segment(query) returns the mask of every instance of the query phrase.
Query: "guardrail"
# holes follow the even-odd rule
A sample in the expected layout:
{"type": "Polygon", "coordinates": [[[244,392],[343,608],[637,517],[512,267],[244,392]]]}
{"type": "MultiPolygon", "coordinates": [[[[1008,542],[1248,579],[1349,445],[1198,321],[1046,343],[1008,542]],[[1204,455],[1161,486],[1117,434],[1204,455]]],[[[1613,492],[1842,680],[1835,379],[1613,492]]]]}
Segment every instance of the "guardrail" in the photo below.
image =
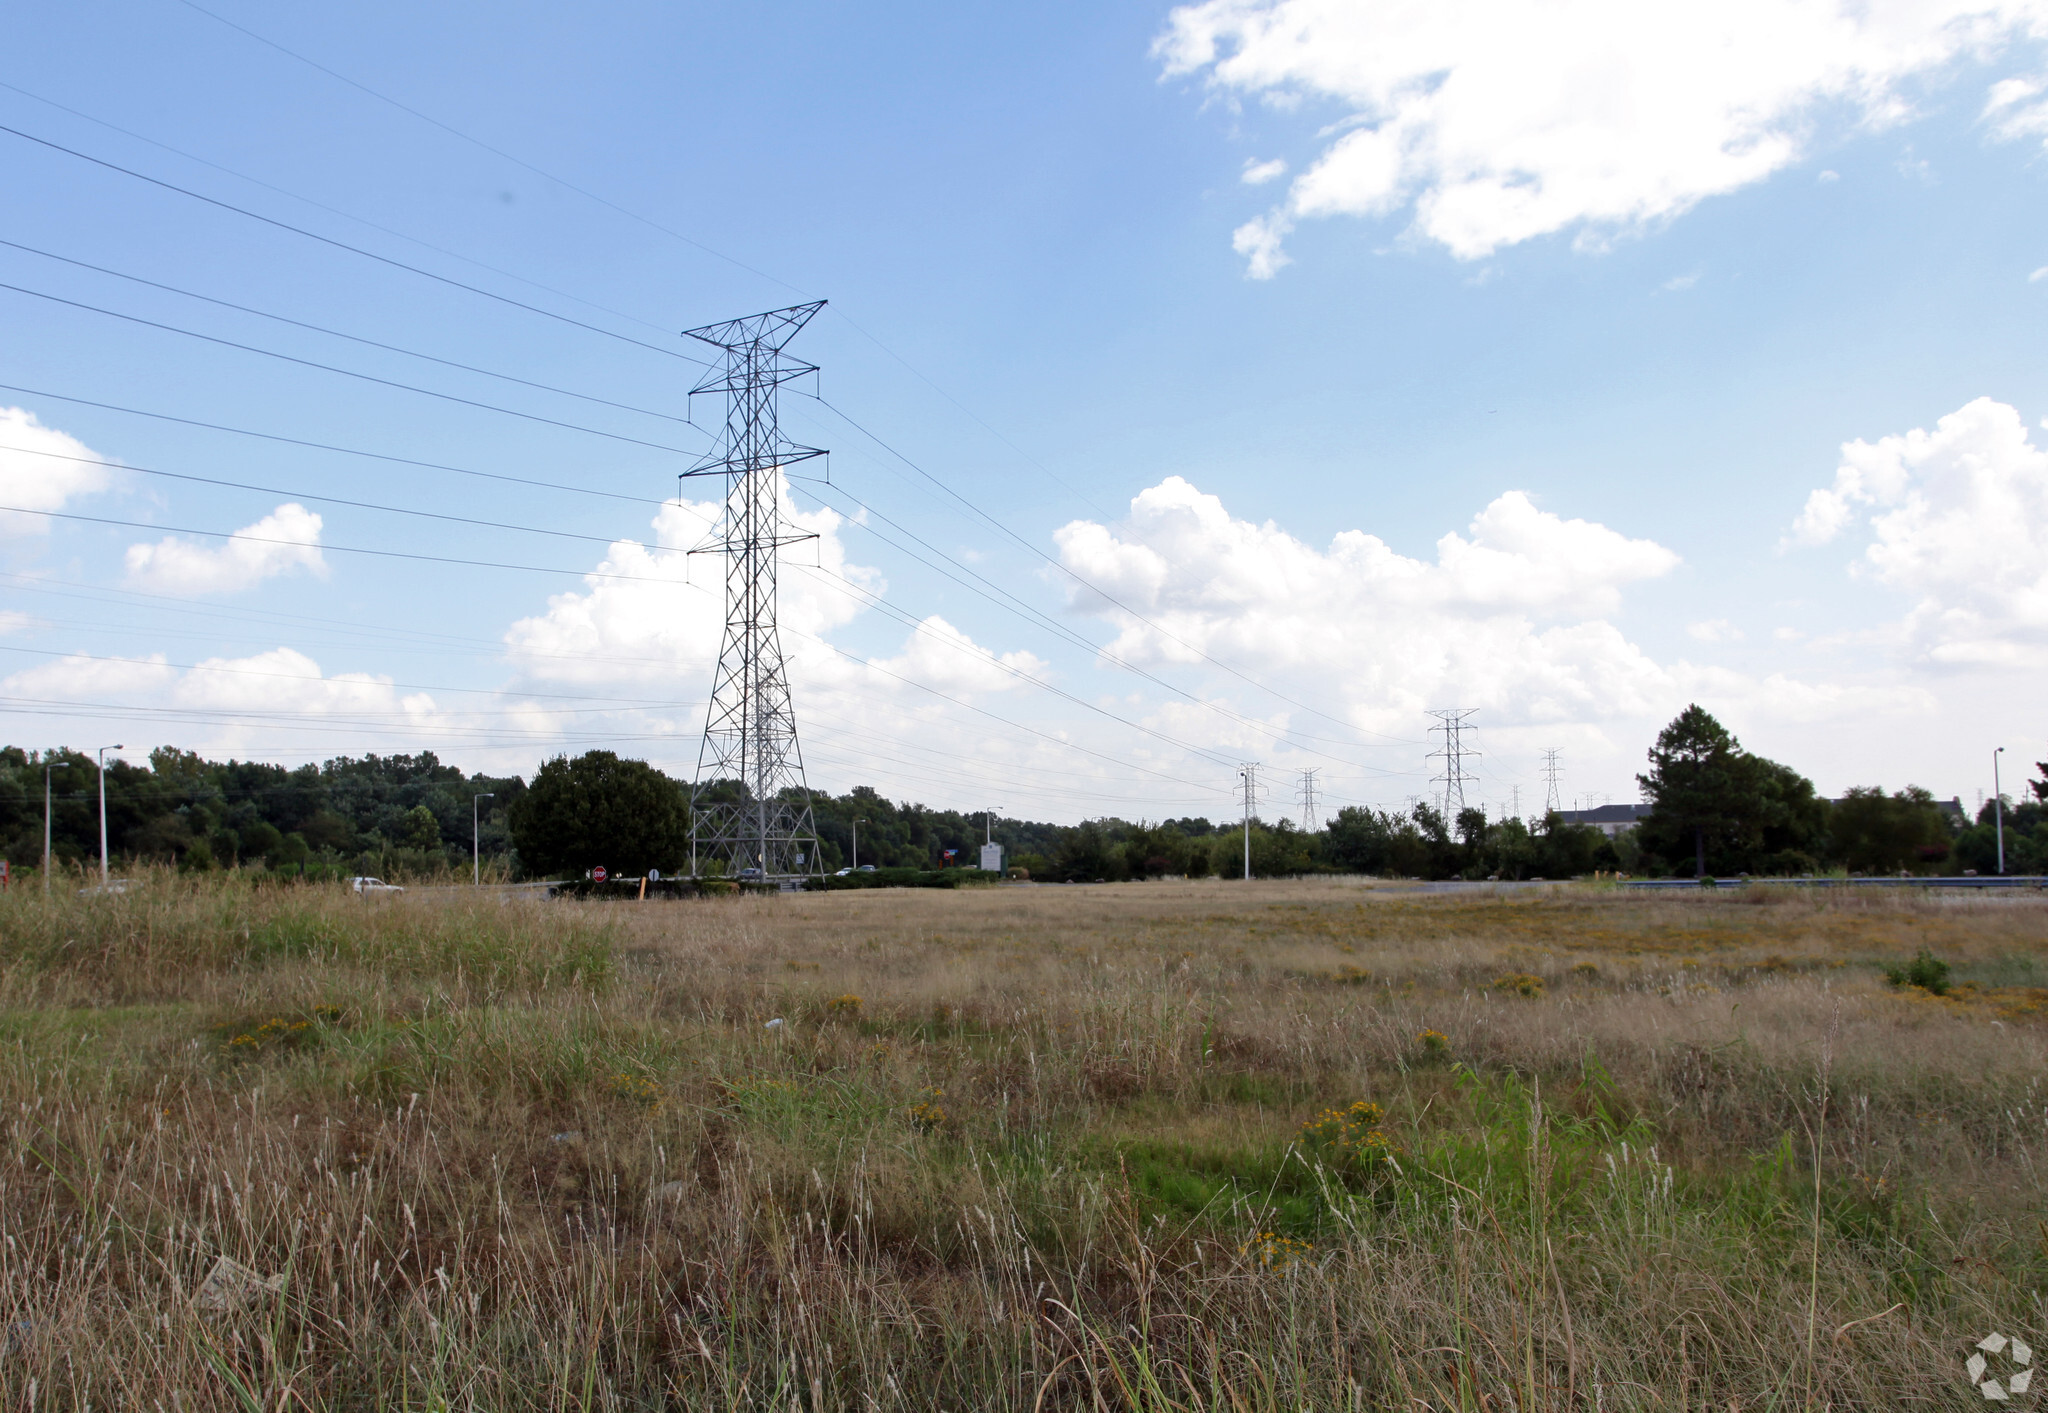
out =
{"type": "Polygon", "coordinates": [[[1628,880],[1622,886],[1632,889],[1656,890],[1746,887],[1753,885],[1785,887],[1868,887],[1978,889],[2041,889],[2048,886],[2048,875],[1991,875],[1987,876],[1863,876],[1841,877],[1818,876],[1713,878],[1702,880],[1687,878],[1628,880]]]}

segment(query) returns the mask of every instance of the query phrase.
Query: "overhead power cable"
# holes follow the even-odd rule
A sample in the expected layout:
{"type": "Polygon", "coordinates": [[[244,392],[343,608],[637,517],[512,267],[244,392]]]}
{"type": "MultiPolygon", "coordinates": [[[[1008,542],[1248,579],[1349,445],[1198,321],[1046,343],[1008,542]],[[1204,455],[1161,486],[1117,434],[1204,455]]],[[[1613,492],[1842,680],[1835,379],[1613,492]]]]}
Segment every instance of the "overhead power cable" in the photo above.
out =
{"type": "Polygon", "coordinates": [[[512,384],[683,425],[696,426],[689,417],[662,412],[487,369],[248,306],[1,238],[0,245],[53,261],[274,322],[512,384]]]}
{"type": "Polygon", "coordinates": [[[808,298],[805,292],[747,263],[618,204],[586,188],[543,169],[387,95],[189,0],[181,0],[187,7],[267,47],[459,139],[650,228],[778,286],[808,298]]]}
{"type": "Polygon", "coordinates": [[[0,383],[0,390],[134,416],[287,445],[500,482],[647,505],[666,504],[660,499],[509,475],[271,433],[84,398],[25,386],[0,383]]]}
{"type": "Polygon", "coordinates": [[[0,132],[247,218],[409,273],[553,320],[673,358],[707,367],[709,363],[671,348],[667,348],[449,277],[236,205],[0,123],[0,132]]]}
{"type": "Polygon", "coordinates": [[[6,290],[86,311],[226,347],[433,398],[538,423],[685,456],[696,456],[696,452],[619,433],[606,431],[451,394],[212,335],[94,305],[18,285],[0,282],[0,290],[6,290]]]}
{"type": "Polygon", "coordinates": [[[937,476],[928,471],[824,397],[806,394],[869,440],[1029,553],[1093,594],[1216,667],[1266,693],[1353,732],[1381,737],[1389,743],[1427,744],[1363,729],[1288,695],[1221,660],[1175,634],[1047,554],[937,476]]]}
{"type": "Polygon", "coordinates": [[[94,458],[0,443],[0,451],[45,457],[157,477],[329,504],[479,527],[511,531],[606,545],[614,544],[619,537],[608,537],[476,518],[325,495],[321,493],[271,487],[94,458]]]}
{"type": "MultiPolygon", "coordinates": [[[[1358,745],[1304,732],[1295,727],[1278,728],[1199,695],[1117,655],[1035,607],[834,483],[817,481],[821,498],[828,491],[842,496],[867,516],[881,521],[957,570],[956,574],[876,530],[859,516],[847,515],[847,522],[1032,626],[1049,631],[1062,640],[1193,704],[1280,743],[1310,741],[1336,745],[1358,745]]],[[[1309,752],[1368,772],[1387,773],[1383,768],[1349,760],[1307,746],[1309,752]]]]}
{"type": "MultiPolygon", "coordinates": [[[[0,505],[0,511],[94,524],[306,548],[439,564],[545,574],[574,575],[600,580],[655,583],[710,593],[694,584],[649,576],[478,560],[384,549],[309,542],[272,537],[152,524],[116,518],[0,505]]],[[[849,653],[826,640],[793,628],[786,631],[809,640],[863,667],[1020,730],[1117,765],[1201,788],[1192,782],[1087,748],[1049,733],[1014,722],[849,653]]],[[[1112,717],[1122,724],[1149,734],[1149,729],[1124,719],[1112,717]]]]}
{"type": "Polygon", "coordinates": [[[428,241],[211,160],[0,79],[0,88],[162,151],[367,228],[565,300],[661,333],[669,332],[666,326],[579,296],[428,241]]]}

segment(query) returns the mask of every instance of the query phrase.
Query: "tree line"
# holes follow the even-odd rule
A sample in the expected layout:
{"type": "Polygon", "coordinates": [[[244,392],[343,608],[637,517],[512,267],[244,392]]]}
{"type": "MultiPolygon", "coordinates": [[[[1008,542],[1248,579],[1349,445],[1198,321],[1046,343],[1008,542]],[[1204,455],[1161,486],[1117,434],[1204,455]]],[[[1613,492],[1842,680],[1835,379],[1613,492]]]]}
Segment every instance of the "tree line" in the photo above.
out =
{"type": "MultiPolygon", "coordinates": [[[[1998,866],[1992,804],[1972,820],[1954,818],[1925,789],[1858,788],[1829,801],[1794,769],[1748,752],[1716,719],[1695,704],[1659,733],[1639,783],[1650,810],[1638,827],[1613,837],[1553,813],[1531,822],[1464,809],[1451,818],[1427,801],[1400,812],[1347,806],[1314,831],[1283,821],[1095,819],[1062,826],[889,800],[871,787],[810,796],[822,868],[974,866],[985,838],[1004,845],[1007,864],[1038,880],[1074,882],[1242,874],[1267,877],[1336,872],[1433,879],[1566,878],[1604,872],[1657,876],[1993,871],[1998,866]]],[[[110,761],[105,775],[110,853],[196,871],[232,867],[290,876],[419,876],[468,867],[475,796],[482,859],[497,872],[532,878],[575,877],[600,864],[619,877],[689,866],[690,787],[648,764],[601,750],[545,761],[531,779],[466,774],[431,754],[339,757],[314,767],[213,760],[163,747],[144,766],[110,761]]],[[[55,854],[69,866],[98,855],[97,774],[92,756],[64,749],[41,754],[0,748],[0,849],[18,868],[41,857],[44,768],[49,767],[55,854]]],[[[2031,874],[2048,868],[2048,763],[2024,800],[2005,809],[2006,871],[2031,874]]],[[[736,782],[710,787],[721,800],[744,797],[736,782]]]]}

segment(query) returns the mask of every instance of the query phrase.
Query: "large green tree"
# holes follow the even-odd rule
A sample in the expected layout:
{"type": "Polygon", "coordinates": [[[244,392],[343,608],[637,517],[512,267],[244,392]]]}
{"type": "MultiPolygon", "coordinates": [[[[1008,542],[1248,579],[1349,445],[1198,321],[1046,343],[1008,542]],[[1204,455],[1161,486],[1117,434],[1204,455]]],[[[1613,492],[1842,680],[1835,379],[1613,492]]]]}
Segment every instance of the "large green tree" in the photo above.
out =
{"type": "Polygon", "coordinates": [[[1825,844],[1826,808],[1807,779],[1790,768],[1744,751],[1734,736],[1708,712],[1694,703],[1667,725],[1648,754],[1652,769],[1637,779],[1653,810],[1639,828],[1644,851],[1671,864],[1690,853],[1695,877],[1707,875],[1710,863],[1723,871],[1791,871],[1810,867],[1825,844]]]}
{"type": "Polygon", "coordinates": [[[611,751],[593,750],[572,760],[561,755],[545,763],[509,812],[510,833],[525,871],[543,875],[575,875],[600,864],[617,876],[636,876],[651,868],[675,871],[687,860],[689,851],[688,805],[684,786],[641,760],[624,760],[611,751]]]}

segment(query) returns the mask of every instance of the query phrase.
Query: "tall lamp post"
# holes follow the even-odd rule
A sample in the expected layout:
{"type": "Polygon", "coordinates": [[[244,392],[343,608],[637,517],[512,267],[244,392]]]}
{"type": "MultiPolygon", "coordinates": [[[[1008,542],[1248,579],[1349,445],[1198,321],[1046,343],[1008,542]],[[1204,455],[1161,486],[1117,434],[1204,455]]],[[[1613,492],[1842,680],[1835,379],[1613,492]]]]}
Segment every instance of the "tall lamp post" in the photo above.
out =
{"type": "Polygon", "coordinates": [[[1994,812],[1997,848],[1997,872],[2002,877],[2005,872],[2005,861],[2003,847],[2002,818],[2002,790],[1999,783],[1999,757],[2005,749],[2002,745],[1994,750],[1994,812]]]}
{"type": "Polygon", "coordinates": [[[858,824],[869,822],[865,819],[854,819],[852,823],[852,868],[858,870],[858,824]]]}
{"type": "Polygon", "coordinates": [[[119,743],[109,746],[103,746],[97,750],[98,770],[98,792],[100,847],[100,866],[102,890],[106,889],[109,883],[108,856],[108,834],[105,797],[105,751],[125,748],[119,743]]]}
{"type": "Polygon", "coordinates": [[[45,820],[42,863],[42,885],[45,896],[49,893],[52,858],[52,799],[51,768],[46,755],[45,772],[45,820]]]}
{"type": "Polygon", "coordinates": [[[484,792],[473,796],[473,886],[480,886],[480,832],[479,801],[484,798],[494,798],[494,792],[484,792]]]}

